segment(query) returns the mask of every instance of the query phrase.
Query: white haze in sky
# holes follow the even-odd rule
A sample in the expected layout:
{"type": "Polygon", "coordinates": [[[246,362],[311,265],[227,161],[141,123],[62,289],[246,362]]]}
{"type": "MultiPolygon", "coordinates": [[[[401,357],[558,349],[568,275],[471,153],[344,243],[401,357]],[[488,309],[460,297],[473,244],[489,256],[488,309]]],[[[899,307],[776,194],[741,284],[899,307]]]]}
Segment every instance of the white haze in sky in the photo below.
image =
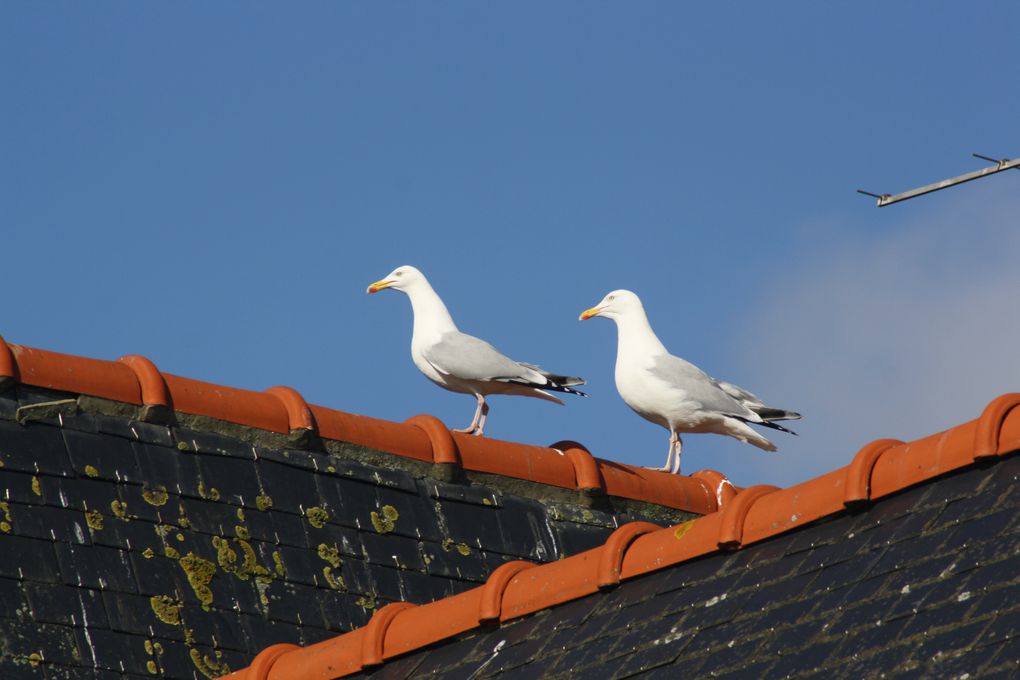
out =
{"type": "Polygon", "coordinates": [[[787,486],[845,465],[862,445],[882,436],[909,440],[937,432],[978,416],[989,400],[1007,391],[1020,391],[1020,173],[1010,173],[980,182],[880,210],[901,212],[878,220],[864,208],[858,224],[810,225],[804,236],[825,244],[779,274],[760,293],[763,303],[732,347],[741,378],[776,405],[801,411],[805,419],[792,424],[801,437],[782,436],[779,454],[745,460],[740,480],[787,486]]]}

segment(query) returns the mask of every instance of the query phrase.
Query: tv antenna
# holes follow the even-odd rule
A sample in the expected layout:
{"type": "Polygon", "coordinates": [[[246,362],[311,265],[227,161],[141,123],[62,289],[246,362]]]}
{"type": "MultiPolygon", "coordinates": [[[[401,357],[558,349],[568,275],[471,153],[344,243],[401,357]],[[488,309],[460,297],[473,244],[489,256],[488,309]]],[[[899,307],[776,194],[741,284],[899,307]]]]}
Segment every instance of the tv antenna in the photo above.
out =
{"type": "Polygon", "coordinates": [[[1009,169],[1020,169],[1020,159],[998,159],[975,153],[974,157],[989,161],[996,164],[985,168],[918,188],[894,195],[886,194],[878,194],[858,189],[857,192],[877,199],[877,206],[882,207],[903,201],[987,176],[1009,169]]]}

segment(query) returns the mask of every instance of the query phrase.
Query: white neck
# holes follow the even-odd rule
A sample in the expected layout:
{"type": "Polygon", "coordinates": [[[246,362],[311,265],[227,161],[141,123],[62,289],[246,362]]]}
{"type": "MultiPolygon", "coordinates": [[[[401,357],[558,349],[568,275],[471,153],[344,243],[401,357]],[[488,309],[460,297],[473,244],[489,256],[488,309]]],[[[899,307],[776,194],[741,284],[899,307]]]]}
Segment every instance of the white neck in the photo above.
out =
{"type": "Polygon", "coordinates": [[[413,332],[412,343],[419,340],[425,341],[451,331],[458,331],[444,303],[427,281],[422,280],[415,283],[404,291],[409,297],[413,311],[413,332]]]}
{"type": "Polygon", "coordinates": [[[619,364],[625,355],[632,358],[654,356],[668,353],[665,347],[658,338],[651,326],[643,309],[636,309],[615,318],[618,332],[618,346],[617,363],[619,364]]]}

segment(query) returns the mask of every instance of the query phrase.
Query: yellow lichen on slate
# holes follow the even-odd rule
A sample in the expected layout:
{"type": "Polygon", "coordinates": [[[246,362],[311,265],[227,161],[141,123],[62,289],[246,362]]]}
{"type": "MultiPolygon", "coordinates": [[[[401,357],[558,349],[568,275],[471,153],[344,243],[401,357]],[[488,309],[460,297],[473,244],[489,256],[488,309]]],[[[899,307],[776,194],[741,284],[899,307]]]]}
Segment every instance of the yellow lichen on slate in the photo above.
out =
{"type": "Polygon", "coordinates": [[[695,521],[691,520],[677,525],[674,531],[674,537],[678,540],[682,539],[685,534],[693,527],[694,522],[695,521]]]}
{"type": "Polygon", "coordinates": [[[279,551],[275,551],[271,554],[274,562],[275,568],[274,570],[277,576],[282,578],[286,576],[286,569],[283,563],[281,554],[279,551]]]}
{"type": "Polygon", "coordinates": [[[232,574],[242,580],[248,580],[253,576],[265,576],[269,574],[269,570],[258,563],[256,554],[249,542],[239,538],[234,540],[241,550],[241,564],[237,565],[238,553],[230,547],[229,540],[221,537],[212,537],[212,545],[217,551],[217,560],[221,568],[226,572],[232,574]]]}
{"type": "Polygon", "coordinates": [[[155,555],[155,554],[154,550],[150,547],[149,547],[142,551],[143,556],[147,559],[152,559],[155,555]]]}
{"type": "Polygon", "coordinates": [[[375,609],[377,605],[376,600],[374,595],[364,595],[359,597],[355,600],[355,604],[369,610],[375,609]]]}
{"type": "Polygon", "coordinates": [[[198,483],[198,490],[199,496],[205,499],[215,501],[220,500],[220,492],[214,487],[207,488],[203,480],[198,483]]]}
{"type": "Polygon", "coordinates": [[[190,528],[190,520],[187,518],[185,508],[183,504],[179,504],[178,509],[179,515],[177,523],[181,528],[190,528]]]}
{"type": "Polygon", "coordinates": [[[213,652],[215,659],[207,655],[202,655],[200,651],[193,648],[189,652],[191,658],[195,666],[203,675],[211,680],[230,673],[230,669],[228,665],[222,661],[222,654],[219,650],[213,652]]]}
{"type": "Polygon", "coordinates": [[[245,521],[245,516],[244,509],[242,508],[237,508],[236,513],[236,514],[238,521],[243,522],[245,521]]]}
{"type": "Polygon", "coordinates": [[[464,556],[470,555],[471,550],[469,546],[465,543],[461,542],[456,544],[456,548],[459,553],[464,556]]]}
{"type": "Polygon", "coordinates": [[[148,660],[146,663],[146,668],[149,673],[154,675],[158,673],[158,668],[156,664],[153,660],[148,660]]]}
{"type": "Polygon", "coordinates": [[[257,508],[261,511],[265,511],[272,507],[273,503],[271,497],[267,495],[259,495],[255,498],[257,508]]]}
{"type": "Polygon", "coordinates": [[[127,504],[118,500],[113,500],[110,505],[111,511],[115,517],[124,521],[128,521],[127,508],[127,504]]]}
{"type": "Polygon", "coordinates": [[[101,531],[104,527],[104,517],[99,510],[92,510],[84,513],[87,526],[94,531],[101,531]]]}
{"type": "Polygon", "coordinates": [[[27,656],[29,664],[33,667],[38,667],[43,660],[43,655],[39,652],[33,652],[27,656]]]}
{"type": "Polygon", "coordinates": [[[159,485],[150,489],[143,489],[142,494],[144,501],[155,507],[160,507],[166,504],[169,498],[169,495],[164,485],[159,485]]]}
{"type": "Polygon", "coordinates": [[[4,520],[0,521],[0,530],[4,533],[9,533],[12,529],[12,518],[10,513],[9,504],[6,502],[0,502],[0,511],[3,514],[4,520]]]}
{"type": "Polygon", "coordinates": [[[179,563],[202,606],[206,611],[213,600],[212,589],[208,585],[215,575],[216,568],[213,563],[190,552],[185,556],[179,559],[179,563]]]}
{"type": "Polygon", "coordinates": [[[333,567],[327,566],[323,566],[323,576],[327,583],[332,589],[340,591],[346,591],[346,585],[342,575],[336,577],[333,573],[333,567]]]}
{"type": "Polygon", "coordinates": [[[246,540],[250,540],[250,535],[249,531],[246,527],[239,525],[235,525],[235,534],[238,539],[246,540]]]}
{"type": "Polygon", "coordinates": [[[380,513],[374,512],[370,513],[371,522],[376,531],[381,534],[391,533],[395,527],[395,521],[400,517],[398,512],[392,505],[385,505],[380,508],[380,513]]]}
{"type": "Polygon", "coordinates": [[[322,528],[329,519],[329,513],[325,508],[316,506],[308,509],[306,512],[306,516],[309,523],[315,528],[322,528]]]}
{"type": "MultiPolygon", "coordinates": [[[[164,623],[175,626],[181,624],[181,617],[180,612],[182,605],[171,597],[164,595],[150,597],[150,605],[157,618],[164,623]]],[[[151,645],[146,641],[146,645],[147,652],[151,645]]]]}
{"type": "Polygon", "coordinates": [[[176,448],[180,451],[190,451],[191,449],[187,442],[182,441],[178,443],[176,448]]]}
{"type": "Polygon", "coordinates": [[[180,559],[180,553],[174,548],[170,546],[165,546],[164,551],[165,556],[171,559],[180,559]]]}
{"type": "Polygon", "coordinates": [[[99,471],[94,466],[90,465],[85,465],[84,470],[87,476],[93,478],[98,477],[99,471]]]}
{"type": "Polygon", "coordinates": [[[31,486],[32,490],[35,495],[40,497],[42,496],[41,483],[37,476],[33,476],[32,479],[31,486]]]}
{"type": "Polygon", "coordinates": [[[483,504],[489,506],[493,505],[493,503],[490,499],[486,498],[482,499],[483,504]]]}
{"type": "Polygon", "coordinates": [[[317,548],[318,556],[336,568],[340,566],[341,562],[339,551],[336,547],[329,546],[324,543],[320,543],[317,548]]]}
{"type": "Polygon", "coordinates": [[[272,582],[272,578],[264,575],[255,576],[255,587],[259,597],[259,601],[263,607],[268,606],[269,599],[268,601],[267,591],[272,582]]]}

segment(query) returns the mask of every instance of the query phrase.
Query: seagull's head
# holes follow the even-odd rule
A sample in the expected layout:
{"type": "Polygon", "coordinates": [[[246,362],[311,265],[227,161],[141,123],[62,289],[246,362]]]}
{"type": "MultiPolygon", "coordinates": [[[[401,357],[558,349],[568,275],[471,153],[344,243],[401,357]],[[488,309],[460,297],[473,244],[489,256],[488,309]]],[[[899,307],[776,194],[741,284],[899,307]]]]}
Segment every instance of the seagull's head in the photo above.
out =
{"type": "Polygon", "coordinates": [[[601,316],[614,320],[618,319],[632,310],[644,310],[641,302],[636,294],[627,290],[616,290],[609,293],[595,306],[581,313],[579,319],[584,320],[597,316],[601,316]]]}
{"type": "Polygon", "coordinates": [[[424,275],[416,268],[412,266],[407,265],[398,267],[384,278],[371,284],[367,289],[367,293],[375,293],[388,288],[392,288],[396,290],[405,291],[418,282],[425,281],[424,275]]]}

